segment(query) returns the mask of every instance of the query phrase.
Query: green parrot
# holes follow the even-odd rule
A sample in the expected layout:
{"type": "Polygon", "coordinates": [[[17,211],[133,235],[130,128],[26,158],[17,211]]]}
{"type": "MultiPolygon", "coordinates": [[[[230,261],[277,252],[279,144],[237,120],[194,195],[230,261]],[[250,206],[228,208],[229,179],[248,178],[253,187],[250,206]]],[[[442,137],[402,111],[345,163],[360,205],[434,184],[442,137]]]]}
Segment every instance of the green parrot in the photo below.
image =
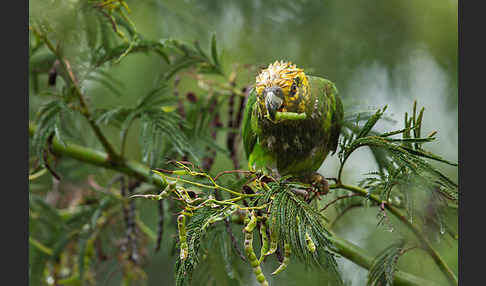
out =
{"type": "Polygon", "coordinates": [[[311,180],[317,175],[316,171],[320,167],[330,151],[336,152],[343,116],[343,107],[335,86],[332,82],[323,78],[306,75],[303,70],[298,68],[290,62],[276,61],[258,74],[255,86],[250,93],[246,103],[242,126],[242,136],[245,150],[248,161],[249,169],[278,177],[286,176],[311,180]]]}

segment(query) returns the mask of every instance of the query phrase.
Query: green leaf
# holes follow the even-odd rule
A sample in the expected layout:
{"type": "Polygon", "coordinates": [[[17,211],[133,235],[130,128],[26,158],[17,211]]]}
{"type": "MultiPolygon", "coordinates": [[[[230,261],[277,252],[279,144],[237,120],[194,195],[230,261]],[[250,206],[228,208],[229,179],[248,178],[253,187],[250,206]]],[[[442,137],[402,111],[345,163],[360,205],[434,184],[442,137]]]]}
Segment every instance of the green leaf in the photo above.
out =
{"type": "Polygon", "coordinates": [[[61,254],[64,250],[65,248],[68,244],[70,242],[74,239],[76,232],[68,233],[65,231],[57,238],[55,239],[57,240],[53,246],[53,256],[52,254],[53,259],[57,259],[61,254]]]}
{"type": "Polygon", "coordinates": [[[176,113],[167,113],[160,110],[151,110],[151,112],[144,113],[141,119],[143,125],[142,132],[143,156],[145,163],[150,158],[152,158],[152,162],[157,162],[157,152],[162,141],[170,142],[177,152],[182,155],[186,154],[186,153],[192,156],[196,162],[199,162],[200,160],[189,140],[181,128],[183,121],[176,113]]]}
{"type": "Polygon", "coordinates": [[[397,263],[399,258],[402,254],[403,248],[405,244],[404,240],[392,244],[377,255],[369,271],[368,278],[367,286],[382,286],[393,285],[393,278],[397,263]]]}
{"type": "Polygon", "coordinates": [[[72,112],[65,104],[62,100],[55,99],[43,105],[42,105],[38,113],[36,122],[37,126],[37,130],[34,135],[32,140],[32,144],[33,152],[39,159],[42,165],[45,163],[43,153],[46,146],[49,137],[55,134],[58,139],[63,143],[63,142],[60,130],[61,130],[61,113],[67,113],[72,112]]]}
{"type": "Polygon", "coordinates": [[[101,201],[96,209],[93,213],[92,217],[91,218],[91,229],[95,229],[96,227],[98,218],[99,218],[104,210],[109,207],[112,202],[112,198],[109,196],[105,196],[101,201]]]}
{"type": "Polygon", "coordinates": [[[80,280],[82,284],[84,280],[85,266],[85,260],[86,248],[89,237],[89,234],[85,233],[84,233],[80,235],[78,245],[78,259],[77,264],[78,262],[79,281],[80,280]]]}
{"type": "Polygon", "coordinates": [[[213,217],[224,212],[224,209],[213,209],[209,207],[205,207],[197,210],[194,213],[186,227],[188,249],[189,249],[187,258],[183,260],[177,259],[176,264],[175,278],[177,286],[190,285],[192,280],[193,272],[199,261],[199,250],[203,237],[209,230],[204,227],[213,217]]]}
{"type": "Polygon", "coordinates": [[[90,80],[98,83],[105,87],[115,95],[119,97],[123,94],[117,86],[118,85],[122,85],[118,82],[107,76],[103,74],[96,75],[98,74],[92,74],[94,75],[89,75],[85,77],[86,80],[90,80]]]}
{"type": "Polygon", "coordinates": [[[45,285],[44,274],[44,270],[46,266],[49,256],[43,253],[39,250],[30,246],[29,251],[29,285],[35,286],[39,285],[45,285]]]}
{"type": "Polygon", "coordinates": [[[361,129],[358,135],[357,134],[357,139],[367,136],[368,134],[375,125],[380,118],[381,118],[387,107],[386,105],[383,109],[379,110],[372,116],[369,119],[361,129]]]}
{"type": "Polygon", "coordinates": [[[219,66],[219,60],[217,50],[216,34],[214,33],[213,32],[211,39],[211,53],[213,61],[215,66],[219,66]]]}
{"type": "Polygon", "coordinates": [[[117,107],[112,109],[106,110],[99,112],[97,116],[96,117],[96,122],[99,124],[113,124],[119,126],[123,123],[128,115],[132,112],[132,109],[124,107],[117,107]]]}
{"type": "Polygon", "coordinates": [[[36,195],[29,194],[29,209],[34,212],[37,212],[43,215],[39,219],[46,223],[52,229],[58,229],[63,228],[65,224],[60,215],[57,209],[51,206],[44,201],[44,199],[36,195]]]}
{"type": "Polygon", "coordinates": [[[199,59],[186,58],[182,58],[173,64],[171,68],[164,74],[164,80],[168,80],[178,72],[183,69],[196,65],[196,64],[201,62],[201,60],[199,59]]]}
{"type": "Polygon", "coordinates": [[[169,94],[167,84],[166,82],[162,82],[159,86],[153,89],[145,95],[139,99],[136,106],[135,110],[142,110],[148,108],[156,108],[160,106],[174,103],[175,101],[174,97],[169,94]]]}
{"type": "Polygon", "coordinates": [[[456,200],[457,200],[457,189],[458,185],[437,169],[420,157],[428,158],[432,157],[417,151],[411,152],[409,148],[405,148],[398,144],[388,141],[382,137],[376,136],[367,136],[355,140],[347,146],[344,152],[344,158],[348,158],[350,154],[358,148],[364,146],[372,146],[382,148],[387,151],[387,153],[397,165],[404,166],[414,174],[419,176],[431,182],[434,182],[442,187],[438,191],[442,192],[456,200]]]}

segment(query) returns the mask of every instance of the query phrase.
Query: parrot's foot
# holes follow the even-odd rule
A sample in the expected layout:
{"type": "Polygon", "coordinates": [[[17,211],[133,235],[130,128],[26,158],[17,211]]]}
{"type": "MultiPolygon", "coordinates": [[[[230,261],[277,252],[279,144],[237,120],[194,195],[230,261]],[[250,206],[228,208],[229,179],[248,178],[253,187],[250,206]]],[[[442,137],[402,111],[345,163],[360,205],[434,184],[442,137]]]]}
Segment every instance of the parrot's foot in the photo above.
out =
{"type": "Polygon", "coordinates": [[[255,176],[254,179],[253,179],[249,181],[251,182],[255,179],[263,183],[277,182],[279,181],[281,177],[276,169],[271,169],[267,168],[269,169],[255,170],[253,171],[255,176]]]}
{"type": "Polygon", "coordinates": [[[316,172],[313,173],[308,176],[308,182],[311,186],[310,190],[315,194],[314,198],[316,195],[319,200],[321,195],[326,195],[329,191],[329,186],[328,182],[325,177],[320,174],[316,172]]]}

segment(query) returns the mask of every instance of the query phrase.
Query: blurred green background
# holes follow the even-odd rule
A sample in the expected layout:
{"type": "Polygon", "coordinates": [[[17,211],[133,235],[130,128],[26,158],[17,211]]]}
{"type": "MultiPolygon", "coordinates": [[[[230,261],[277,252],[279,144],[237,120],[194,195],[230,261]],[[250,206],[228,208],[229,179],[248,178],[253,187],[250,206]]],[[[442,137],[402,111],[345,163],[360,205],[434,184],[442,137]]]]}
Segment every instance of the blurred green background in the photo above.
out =
{"type": "MultiPolygon", "coordinates": [[[[200,42],[203,47],[208,47],[211,31],[216,33],[225,71],[229,74],[234,64],[263,66],[278,59],[292,61],[308,73],[325,77],[335,83],[343,99],[346,113],[357,111],[373,111],[388,104],[388,114],[397,121],[378,126],[384,130],[402,126],[404,111],[410,111],[414,100],[425,107],[424,134],[438,130],[438,142],[430,144],[429,149],[452,161],[458,161],[457,79],[458,75],[458,57],[457,0],[417,0],[369,1],[357,0],[327,1],[295,0],[291,1],[262,0],[231,1],[162,0],[158,1],[127,1],[132,12],[130,16],[140,33],[149,39],[170,38],[200,42]]],[[[140,96],[150,90],[167,65],[156,55],[134,54],[111,68],[111,74],[123,84],[123,96],[118,97],[96,83],[84,85],[92,104],[98,107],[134,104],[140,96]]],[[[336,233],[375,254],[404,231],[397,226],[392,233],[386,228],[376,226],[376,208],[361,208],[349,212],[335,227],[336,233]]],[[[169,256],[174,231],[173,226],[167,224],[162,251],[156,254],[150,253],[145,269],[148,275],[148,285],[173,285],[174,276],[173,271],[175,256],[169,256]]],[[[431,259],[420,250],[415,250],[402,257],[399,263],[400,269],[445,284],[443,276],[431,259]]],[[[324,275],[306,269],[293,260],[290,267],[276,278],[269,280],[271,285],[326,285],[324,275]]],[[[343,178],[355,184],[365,173],[373,170],[375,165],[369,151],[361,150],[351,157],[343,178]]],[[[447,236],[433,237],[434,245],[457,274],[458,264],[458,242],[447,236]]],[[[346,280],[352,285],[365,285],[367,271],[341,258],[340,267],[346,280]]],[[[156,206],[145,203],[141,215],[153,230],[157,227],[156,206]]],[[[128,156],[135,158],[140,157],[138,131],[130,131],[128,156]]],[[[334,156],[327,159],[319,171],[327,176],[335,175],[339,160],[334,156]]],[[[253,83],[256,71],[238,73],[237,84],[241,86],[253,83]]],[[[181,93],[192,91],[198,92],[198,88],[190,77],[183,77],[180,86],[181,93]]],[[[218,157],[213,171],[227,169],[230,164],[229,158],[218,157]]],[[[457,168],[437,166],[457,182],[457,168]]],[[[30,1],[30,15],[35,14],[42,1],[30,1]]],[[[30,96],[31,117],[38,108],[37,99],[30,96]]],[[[224,276],[224,266],[211,272],[214,277],[224,276]]],[[[457,215],[451,215],[449,222],[457,230],[457,215]]],[[[105,285],[117,285],[119,272],[105,285]]],[[[117,131],[108,129],[115,141],[118,137],[117,131]]],[[[232,285],[222,278],[216,285],[232,285]]],[[[107,274],[117,265],[105,265],[107,274]]],[[[251,269],[243,264],[240,269],[249,273],[251,269]]],[[[264,271],[270,270],[276,263],[264,267],[264,271]]],[[[254,283],[250,275],[244,283],[254,283]]],[[[225,138],[220,137],[218,141],[223,147],[225,138]]],[[[77,29],[75,24],[66,31],[77,29]]]]}

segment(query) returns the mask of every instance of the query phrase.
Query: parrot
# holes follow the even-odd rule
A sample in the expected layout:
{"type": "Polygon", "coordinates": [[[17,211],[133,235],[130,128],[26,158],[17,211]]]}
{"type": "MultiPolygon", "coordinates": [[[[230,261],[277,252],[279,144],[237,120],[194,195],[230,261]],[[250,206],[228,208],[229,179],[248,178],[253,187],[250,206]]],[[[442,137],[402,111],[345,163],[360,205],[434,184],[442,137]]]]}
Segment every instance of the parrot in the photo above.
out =
{"type": "Polygon", "coordinates": [[[311,182],[325,181],[324,177],[316,172],[320,167],[330,152],[336,153],[343,117],[343,106],[336,87],[333,82],[321,77],[306,75],[303,70],[290,62],[280,60],[275,62],[259,72],[254,86],[249,93],[244,109],[241,133],[249,169],[277,177],[291,177],[311,182]]]}

